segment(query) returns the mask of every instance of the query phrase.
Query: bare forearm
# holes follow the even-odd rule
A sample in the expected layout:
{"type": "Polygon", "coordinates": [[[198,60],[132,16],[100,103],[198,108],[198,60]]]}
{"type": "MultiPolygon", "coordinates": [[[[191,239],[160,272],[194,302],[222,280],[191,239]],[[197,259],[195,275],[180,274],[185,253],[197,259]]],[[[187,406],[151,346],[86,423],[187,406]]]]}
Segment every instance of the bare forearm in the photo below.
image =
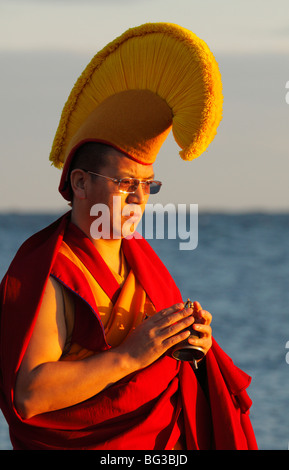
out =
{"type": "Polygon", "coordinates": [[[127,355],[121,354],[116,350],[110,350],[82,360],[70,362],[66,361],[47,362],[38,366],[25,378],[19,377],[16,384],[15,401],[17,409],[23,418],[27,419],[35,415],[68,407],[74,405],[90,398],[124,377],[134,371],[133,363],[129,359],[127,355]]]}
{"type": "MultiPolygon", "coordinates": [[[[20,369],[16,385],[15,404],[21,415],[26,419],[37,414],[68,407],[74,405],[90,398],[129,374],[150,365],[177,343],[187,338],[191,334],[187,329],[194,321],[191,308],[183,310],[183,304],[179,304],[159,312],[139,325],[126,339],[121,345],[115,348],[80,361],[70,362],[63,361],[45,362],[31,369],[29,373],[25,373],[25,368],[20,369]]],[[[209,326],[201,325],[203,329],[209,326]]]]}

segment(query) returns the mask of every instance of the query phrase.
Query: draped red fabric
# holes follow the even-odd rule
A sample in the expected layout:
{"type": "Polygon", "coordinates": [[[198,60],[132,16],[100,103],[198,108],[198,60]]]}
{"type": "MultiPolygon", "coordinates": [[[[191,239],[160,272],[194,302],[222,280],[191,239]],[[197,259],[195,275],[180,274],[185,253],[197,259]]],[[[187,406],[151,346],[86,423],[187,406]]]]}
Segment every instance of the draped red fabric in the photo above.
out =
{"type": "MultiPolygon", "coordinates": [[[[1,348],[0,405],[9,426],[12,444],[15,449],[83,449],[132,450],[136,449],[153,450],[172,449],[179,436],[179,418],[181,413],[188,449],[256,449],[257,445],[249,417],[251,402],[246,391],[251,379],[248,375],[236,367],[215,341],[205,360],[207,387],[203,389],[189,363],[181,363],[173,359],[167,354],[148,367],[128,376],[90,399],[71,407],[43,414],[24,420],[18,414],[14,404],[14,390],[17,373],[33,330],[48,277],[53,275],[68,288],[75,297],[76,315],[82,328],[75,328],[75,336],[82,346],[98,352],[109,348],[90,287],[81,272],[58,251],[63,238],[85,265],[113,301],[117,298],[119,287],[110,271],[88,238],[76,227],[70,224],[70,214],[66,214],[53,224],[30,238],[20,248],[0,286],[1,310],[1,348]]],[[[123,242],[123,250],[127,261],[158,311],[182,300],[180,292],[166,268],[145,240],[132,238],[123,242]]]]}

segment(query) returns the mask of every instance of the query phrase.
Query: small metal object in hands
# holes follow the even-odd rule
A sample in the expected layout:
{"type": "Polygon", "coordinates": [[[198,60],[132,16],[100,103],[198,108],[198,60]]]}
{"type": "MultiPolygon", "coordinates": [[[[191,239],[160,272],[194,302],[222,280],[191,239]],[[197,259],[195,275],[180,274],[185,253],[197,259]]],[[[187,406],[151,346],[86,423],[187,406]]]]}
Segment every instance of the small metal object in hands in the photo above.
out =
{"type": "MultiPolygon", "coordinates": [[[[189,344],[187,339],[176,345],[173,349],[171,354],[173,358],[181,361],[185,361],[192,362],[196,370],[198,368],[197,361],[203,358],[204,352],[203,348],[189,344]]],[[[190,337],[193,336],[200,337],[198,332],[192,328],[193,325],[188,328],[190,332],[190,337]]],[[[193,304],[189,298],[185,304],[184,308],[191,307],[189,308],[194,308],[193,304]]]]}

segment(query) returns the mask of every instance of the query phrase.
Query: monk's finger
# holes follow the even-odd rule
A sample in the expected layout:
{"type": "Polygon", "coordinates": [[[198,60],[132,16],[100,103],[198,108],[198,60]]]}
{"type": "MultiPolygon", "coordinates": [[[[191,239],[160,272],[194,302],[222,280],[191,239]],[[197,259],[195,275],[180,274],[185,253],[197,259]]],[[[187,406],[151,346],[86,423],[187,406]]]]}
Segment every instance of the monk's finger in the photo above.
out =
{"type": "Polygon", "coordinates": [[[194,301],[193,304],[194,312],[200,312],[198,311],[202,310],[202,306],[201,305],[198,301],[194,301]]]}
{"type": "Polygon", "coordinates": [[[196,319],[196,323],[200,323],[208,325],[210,325],[212,320],[212,316],[211,313],[205,310],[202,309],[196,312],[194,310],[194,315],[196,319]]]}
{"type": "Polygon", "coordinates": [[[205,337],[210,337],[212,334],[212,329],[209,325],[201,324],[194,323],[193,328],[196,331],[202,336],[205,337]]]}
{"type": "Polygon", "coordinates": [[[192,315],[193,310],[190,308],[184,308],[184,304],[180,303],[172,306],[166,309],[162,310],[152,317],[153,318],[155,323],[159,323],[163,326],[165,326],[171,323],[175,323],[176,322],[182,318],[187,316],[192,315]]]}

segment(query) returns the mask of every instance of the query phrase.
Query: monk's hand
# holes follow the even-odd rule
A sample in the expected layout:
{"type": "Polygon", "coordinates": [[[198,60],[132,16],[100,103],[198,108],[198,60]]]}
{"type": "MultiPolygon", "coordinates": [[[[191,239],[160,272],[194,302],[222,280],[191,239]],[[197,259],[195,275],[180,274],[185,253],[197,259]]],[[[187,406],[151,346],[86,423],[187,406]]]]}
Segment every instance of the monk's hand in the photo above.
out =
{"type": "Polygon", "coordinates": [[[201,347],[206,355],[212,345],[212,330],[211,326],[212,316],[207,310],[203,310],[199,302],[193,302],[193,314],[195,319],[194,323],[192,327],[194,330],[198,332],[200,337],[192,336],[188,338],[188,342],[192,345],[201,347]]]}
{"type": "MultiPolygon", "coordinates": [[[[126,339],[118,348],[119,352],[126,354],[129,359],[135,362],[135,370],[140,369],[149,365],[155,361],[170,349],[178,343],[188,338],[190,334],[187,328],[194,323],[193,308],[184,308],[184,304],[181,303],[162,310],[146,320],[139,325],[130,333],[126,339]]],[[[203,340],[208,346],[208,340],[203,340]]],[[[208,333],[206,327],[204,334],[208,333]]],[[[203,323],[202,327],[208,326],[203,323]]]]}

